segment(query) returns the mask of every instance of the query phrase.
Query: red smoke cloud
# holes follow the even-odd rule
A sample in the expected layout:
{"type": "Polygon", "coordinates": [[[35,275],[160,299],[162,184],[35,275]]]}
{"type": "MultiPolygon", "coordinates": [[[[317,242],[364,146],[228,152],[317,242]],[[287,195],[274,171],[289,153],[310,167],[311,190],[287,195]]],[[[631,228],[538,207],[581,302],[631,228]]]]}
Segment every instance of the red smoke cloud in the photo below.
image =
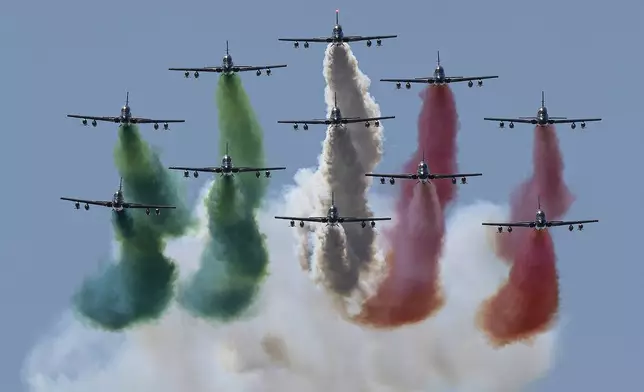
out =
{"type": "MultiPolygon", "coordinates": [[[[411,180],[403,180],[397,206],[398,224],[389,234],[391,249],[387,255],[386,262],[389,270],[377,293],[367,301],[356,320],[362,323],[384,328],[422,321],[440,309],[444,302],[440,290],[438,276],[438,265],[444,233],[444,210],[456,195],[456,186],[449,179],[435,181],[430,184],[419,184],[411,180]]],[[[420,96],[424,100],[418,123],[418,149],[404,166],[404,173],[415,173],[419,162],[424,157],[432,173],[453,173],[457,172],[456,151],[456,139],[458,127],[458,118],[454,98],[450,88],[446,86],[428,87],[420,96]]]]}
{"type": "MultiPolygon", "coordinates": [[[[479,314],[478,323],[495,345],[502,345],[531,337],[545,330],[549,327],[558,311],[558,282],[555,261],[555,252],[551,237],[547,231],[539,232],[532,229],[519,229],[498,236],[497,253],[512,265],[508,281],[493,297],[484,303],[479,314]]],[[[511,196],[510,221],[534,221],[539,199],[548,220],[560,219],[567,212],[574,199],[563,179],[564,165],[554,126],[534,127],[533,175],[518,187],[511,196]]]]}
{"type": "Polygon", "coordinates": [[[511,234],[504,234],[510,236],[519,231],[527,231],[525,246],[519,249],[511,269],[508,280],[501,288],[496,295],[484,303],[478,315],[477,321],[480,327],[486,332],[493,345],[499,346],[530,338],[548,329],[555,318],[558,309],[559,299],[558,277],[556,271],[554,246],[550,234],[547,230],[541,231],[530,229],[519,229],[511,234]]]}
{"type": "MultiPolygon", "coordinates": [[[[525,181],[511,194],[510,221],[525,221],[534,220],[539,198],[541,207],[546,213],[547,219],[552,220],[560,219],[568,210],[574,199],[563,179],[564,166],[562,155],[559,146],[557,134],[554,126],[538,127],[534,128],[533,175],[525,181]]],[[[526,242],[528,230],[515,230],[512,234],[504,235],[500,238],[498,250],[499,256],[509,261],[513,260],[517,247],[526,242]]]]}

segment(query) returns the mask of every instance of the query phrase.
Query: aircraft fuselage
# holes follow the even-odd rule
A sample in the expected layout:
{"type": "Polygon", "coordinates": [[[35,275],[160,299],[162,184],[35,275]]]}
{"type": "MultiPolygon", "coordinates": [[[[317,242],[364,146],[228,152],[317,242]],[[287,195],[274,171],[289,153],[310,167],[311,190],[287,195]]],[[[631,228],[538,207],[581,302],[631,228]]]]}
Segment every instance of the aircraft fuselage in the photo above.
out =
{"type": "Polygon", "coordinates": [[[419,180],[423,183],[429,182],[430,178],[430,175],[427,164],[423,161],[419,163],[417,171],[418,180],[419,180]]]}
{"type": "Polygon", "coordinates": [[[342,119],[342,115],[340,109],[337,107],[333,107],[332,109],[330,118],[335,124],[339,124],[340,123],[342,119]]]}
{"type": "Polygon", "coordinates": [[[118,212],[124,211],[123,210],[123,204],[124,200],[123,195],[121,191],[117,191],[113,196],[112,203],[112,207],[113,211],[118,212]]]}
{"type": "Polygon", "coordinates": [[[232,159],[229,155],[225,155],[222,159],[222,163],[221,167],[222,171],[222,174],[228,176],[232,175],[233,168],[232,159]]]}
{"type": "Polygon", "coordinates": [[[443,67],[439,65],[435,68],[434,73],[434,77],[436,81],[435,85],[436,84],[445,84],[445,72],[443,67]]]}

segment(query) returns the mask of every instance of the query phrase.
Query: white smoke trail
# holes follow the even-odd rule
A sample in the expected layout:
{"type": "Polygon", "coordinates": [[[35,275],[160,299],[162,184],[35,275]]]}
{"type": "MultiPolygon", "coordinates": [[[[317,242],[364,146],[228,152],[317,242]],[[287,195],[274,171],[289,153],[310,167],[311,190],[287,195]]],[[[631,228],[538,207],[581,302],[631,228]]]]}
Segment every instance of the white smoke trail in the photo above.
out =
{"type": "MultiPolygon", "coordinates": [[[[371,180],[364,174],[373,170],[380,160],[382,155],[383,127],[367,127],[362,122],[339,127],[328,127],[319,162],[319,169],[290,194],[294,207],[290,214],[325,215],[329,205],[329,192],[334,191],[336,204],[342,215],[366,217],[374,216],[368,204],[367,193],[371,180]],[[303,199],[319,201],[318,205],[308,202],[312,210],[301,209],[303,199]]],[[[343,230],[324,230],[316,236],[315,249],[317,267],[311,265],[311,233],[317,229],[314,225],[307,225],[296,232],[300,246],[298,251],[302,265],[308,269],[318,269],[320,277],[331,279],[324,285],[341,296],[358,295],[358,301],[371,294],[360,291],[354,294],[360,273],[381,273],[384,264],[375,262],[375,232],[369,228],[363,229],[359,224],[345,225],[343,230]],[[345,244],[341,249],[329,244],[345,244]],[[326,238],[324,233],[328,233],[334,238],[326,238]],[[346,274],[338,274],[343,269],[346,274]]],[[[356,59],[348,45],[338,46],[331,44],[326,48],[323,66],[323,72],[327,85],[324,95],[329,116],[336,102],[344,117],[380,117],[380,109],[369,92],[370,80],[360,70],[356,59]]]]}
{"type": "MultiPolygon", "coordinates": [[[[473,323],[477,308],[483,299],[494,293],[507,276],[507,266],[493,254],[493,237],[479,225],[482,220],[507,218],[500,208],[490,205],[477,205],[459,211],[449,225],[442,264],[442,276],[447,302],[445,307],[434,319],[393,331],[373,331],[356,326],[339,317],[329,296],[315,286],[294,261],[295,255],[288,251],[292,241],[287,228],[271,217],[286,207],[283,203],[272,203],[259,219],[270,248],[270,272],[252,317],[227,324],[210,325],[173,308],[157,325],[143,326],[122,335],[91,331],[66,317],[60,329],[35,347],[25,364],[23,375],[30,392],[131,392],[148,391],[171,392],[224,390],[250,392],[339,391],[414,392],[418,391],[503,392],[519,391],[527,383],[547,371],[550,364],[554,341],[553,332],[537,337],[530,347],[519,343],[499,350],[491,349],[473,323]]],[[[169,244],[168,254],[178,261],[183,273],[195,269],[206,239],[201,233],[169,244]]],[[[391,200],[371,200],[381,211],[390,212],[391,200]]]]}

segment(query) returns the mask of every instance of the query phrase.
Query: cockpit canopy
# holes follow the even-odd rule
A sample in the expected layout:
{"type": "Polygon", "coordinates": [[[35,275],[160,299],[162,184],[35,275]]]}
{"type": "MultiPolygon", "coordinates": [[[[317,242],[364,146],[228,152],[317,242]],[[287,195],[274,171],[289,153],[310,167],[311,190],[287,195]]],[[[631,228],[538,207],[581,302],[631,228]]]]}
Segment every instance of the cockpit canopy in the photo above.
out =
{"type": "Polygon", "coordinates": [[[222,164],[228,166],[230,165],[232,160],[230,156],[226,155],[222,158],[222,164]]]}
{"type": "Polygon", "coordinates": [[[445,77],[445,73],[443,67],[440,65],[438,65],[435,69],[434,74],[436,78],[441,78],[441,79],[445,77]]]}
{"type": "Polygon", "coordinates": [[[537,220],[541,221],[545,221],[545,212],[541,210],[538,210],[536,214],[537,220]]]}
{"type": "Polygon", "coordinates": [[[226,66],[231,66],[233,63],[232,57],[228,54],[223,57],[223,64],[226,66]]]}
{"type": "Polygon", "coordinates": [[[334,26],[333,31],[333,36],[338,38],[342,38],[343,36],[343,30],[341,25],[338,24],[334,26]]]}
{"type": "Polygon", "coordinates": [[[545,107],[541,107],[538,109],[537,116],[540,117],[546,117],[548,113],[546,108],[545,107]]]}
{"type": "Polygon", "coordinates": [[[330,216],[337,216],[338,210],[337,212],[337,207],[335,205],[331,205],[333,206],[329,207],[328,214],[330,216]]]}
{"type": "Polygon", "coordinates": [[[128,105],[126,105],[121,108],[121,116],[125,117],[129,117],[130,113],[130,109],[128,105]]]}
{"type": "Polygon", "coordinates": [[[418,165],[418,171],[421,172],[425,172],[427,169],[427,164],[424,162],[420,162],[418,165]]]}
{"type": "Polygon", "coordinates": [[[333,109],[332,107],[331,116],[333,118],[338,118],[338,119],[342,118],[341,112],[339,108],[338,107],[334,107],[333,109]]]}

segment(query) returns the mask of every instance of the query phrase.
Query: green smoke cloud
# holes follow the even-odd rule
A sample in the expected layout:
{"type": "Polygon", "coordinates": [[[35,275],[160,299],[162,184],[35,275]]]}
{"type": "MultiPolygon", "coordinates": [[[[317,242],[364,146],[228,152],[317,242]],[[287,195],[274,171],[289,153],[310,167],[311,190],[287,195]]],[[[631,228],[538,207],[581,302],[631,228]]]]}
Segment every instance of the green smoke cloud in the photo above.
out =
{"type": "Polygon", "coordinates": [[[136,126],[121,126],[119,130],[119,139],[114,154],[116,166],[123,180],[125,200],[133,202],[177,206],[175,210],[162,210],[161,215],[146,215],[143,210],[126,210],[119,214],[112,214],[117,241],[121,244],[119,262],[106,265],[98,274],[85,280],[74,297],[75,307],[84,318],[104,329],[121,330],[135,323],[156,319],[163,313],[173,295],[176,267],[173,261],[163,255],[166,238],[182,235],[192,224],[190,212],[179,195],[179,190],[169,172],[161,163],[157,154],[142,139],[136,126]]]}
{"type": "MultiPolygon", "coordinates": [[[[217,177],[205,201],[209,217],[210,240],[202,256],[200,268],[181,293],[179,300],[186,308],[198,316],[226,320],[238,317],[252,304],[260,284],[266,273],[268,258],[264,237],[260,232],[255,219],[255,214],[266,191],[267,181],[255,177],[254,173],[244,173],[231,177],[217,177]]],[[[220,155],[224,154],[227,142],[234,164],[241,166],[264,166],[263,133],[238,76],[234,75],[223,75],[219,81],[216,98],[219,113],[220,155]]]]}

